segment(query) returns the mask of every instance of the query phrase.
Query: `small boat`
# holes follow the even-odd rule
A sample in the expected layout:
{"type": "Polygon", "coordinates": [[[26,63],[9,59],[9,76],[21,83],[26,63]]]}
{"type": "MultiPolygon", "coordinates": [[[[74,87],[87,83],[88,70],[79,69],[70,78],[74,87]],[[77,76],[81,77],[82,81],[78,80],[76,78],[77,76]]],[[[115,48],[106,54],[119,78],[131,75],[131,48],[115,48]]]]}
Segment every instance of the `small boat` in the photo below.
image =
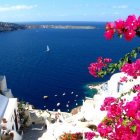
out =
{"type": "Polygon", "coordinates": [[[60,106],[60,103],[57,103],[57,106],[60,106]]]}
{"type": "Polygon", "coordinates": [[[65,91],[62,95],[64,95],[62,96],[66,95],[65,91]]]}
{"type": "Polygon", "coordinates": [[[49,97],[47,96],[43,96],[44,99],[47,99],[49,97]]]}
{"type": "Polygon", "coordinates": [[[50,50],[49,46],[47,45],[45,52],[49,52],[50,50]]]}

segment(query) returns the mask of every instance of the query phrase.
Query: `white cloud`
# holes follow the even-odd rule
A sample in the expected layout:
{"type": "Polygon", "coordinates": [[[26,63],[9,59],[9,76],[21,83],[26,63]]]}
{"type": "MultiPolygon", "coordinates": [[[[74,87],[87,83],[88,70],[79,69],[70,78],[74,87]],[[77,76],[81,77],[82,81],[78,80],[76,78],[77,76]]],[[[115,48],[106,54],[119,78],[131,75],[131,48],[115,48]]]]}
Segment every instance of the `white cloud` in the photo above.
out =
{"type": "Polygon", "coordinates": [[[29,10],[37,7],[37,5],[15,5],[11,6],[0,6],[0,12],[12,11],[23,10],[29,10]]]}
{"type": "Polygon", "coordinates": [[[116,5],[115,7],[115,5],[111,8],[118,9],[124,9],[128,8],[128,5],[116,5]]]}

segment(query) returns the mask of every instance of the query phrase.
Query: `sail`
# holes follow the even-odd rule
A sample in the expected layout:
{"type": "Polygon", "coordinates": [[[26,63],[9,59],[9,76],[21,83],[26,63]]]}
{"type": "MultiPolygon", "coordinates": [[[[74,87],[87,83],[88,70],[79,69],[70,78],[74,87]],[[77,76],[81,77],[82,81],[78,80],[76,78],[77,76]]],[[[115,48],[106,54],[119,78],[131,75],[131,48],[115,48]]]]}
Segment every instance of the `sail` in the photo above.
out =
{"type": "Polygon", "coordinates": [[[50,51],[50,49],[48,45],[47,44],[47,48],[46,51],[50,51]]]}

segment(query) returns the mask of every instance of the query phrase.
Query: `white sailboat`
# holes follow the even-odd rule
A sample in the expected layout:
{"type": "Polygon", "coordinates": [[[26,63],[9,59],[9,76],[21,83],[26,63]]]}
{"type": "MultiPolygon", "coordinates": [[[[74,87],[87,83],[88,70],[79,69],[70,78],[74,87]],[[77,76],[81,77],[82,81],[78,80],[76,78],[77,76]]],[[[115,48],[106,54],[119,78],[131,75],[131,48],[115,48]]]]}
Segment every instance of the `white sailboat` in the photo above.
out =
{"type": "Polygon", "coordinates": [[[45,52],[49,52],[50,50],[49,46],[47,45],[45,52]]]}

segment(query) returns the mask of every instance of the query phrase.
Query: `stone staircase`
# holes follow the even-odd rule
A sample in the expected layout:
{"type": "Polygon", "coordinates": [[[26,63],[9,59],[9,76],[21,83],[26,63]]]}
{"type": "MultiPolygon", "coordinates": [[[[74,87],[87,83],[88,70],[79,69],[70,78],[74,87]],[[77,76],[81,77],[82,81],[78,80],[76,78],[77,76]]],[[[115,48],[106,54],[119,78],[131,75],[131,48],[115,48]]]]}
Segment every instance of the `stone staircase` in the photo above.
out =
{"type": "Polygon", "coordinates": [[[38,140],[41,136],[42,138],[43,133],[47,132],[46,131],[45,127],[44,129],[44,124],[32,124],[31,126],[24,130],[23,137],[23,139],[21,140],[38,140]]]}

